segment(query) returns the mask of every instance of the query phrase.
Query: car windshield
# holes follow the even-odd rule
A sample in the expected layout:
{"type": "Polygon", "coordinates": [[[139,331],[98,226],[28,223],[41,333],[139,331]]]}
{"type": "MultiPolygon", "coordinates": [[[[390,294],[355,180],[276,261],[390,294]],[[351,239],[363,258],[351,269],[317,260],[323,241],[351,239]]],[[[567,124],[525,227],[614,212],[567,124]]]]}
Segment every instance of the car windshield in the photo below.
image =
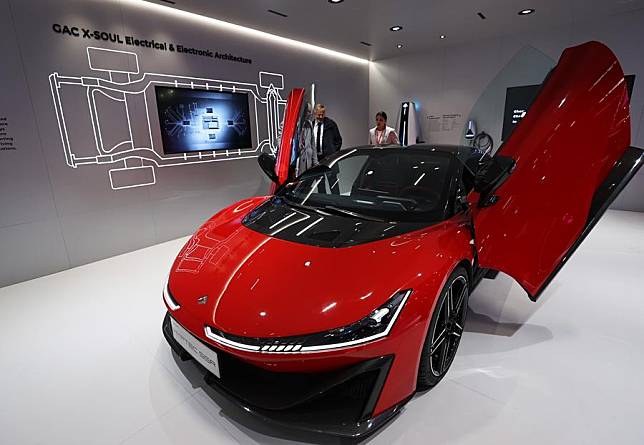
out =
{"type": "Polygon", "coordinates": [[[291,206],[305,206],[330,213],[365,219],[406,222],[437,221],[444,219],[453,158],[451,154],[428,149],[396,148],[379,149],[365,148],[342,152],[326,162],[310,170],[283,187],[278,194],[291,206]]]}

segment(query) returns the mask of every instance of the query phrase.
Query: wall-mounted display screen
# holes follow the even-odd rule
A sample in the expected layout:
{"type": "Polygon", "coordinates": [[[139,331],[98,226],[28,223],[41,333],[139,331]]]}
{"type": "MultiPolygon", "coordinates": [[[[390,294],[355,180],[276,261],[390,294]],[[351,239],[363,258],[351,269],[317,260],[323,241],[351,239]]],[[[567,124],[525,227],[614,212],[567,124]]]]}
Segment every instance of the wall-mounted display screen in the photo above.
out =
{"type": "Polygon", "coordinates": [[[502,140],[506,141],[509,137],[516,126],[525,116],[531,104],[536,97],[542,85],[530,85],[524,86],[507,88],[503,122],[502,133],[502,140]]]}
{"type": "MultiPolygon", "coordinates": [[[[536,97],[540,90],[542,85],[529,85],[527,86],[512,87],[507,88],[502,131],[502,140],[506,141],[509,137],[516,126],[525,116],[530,106],[536,97]]],[[[634,75],[626,75],[625,78],[629,100],[632,95],[636,76],[634,75]]]]}
{"type": "Polygon", "coordinates": [[[627,86],[627,90],[629,98],[629,100],[631,99],[636,77],[636,75],[626,75],[625,78],[627,86]]]}
{"type": "Polygon", "coordinates": [[[252,143],[248,97],[246,93],[221,92],[196,89],[155,86],[155,89],[164,153],[169,154],[217,150],[231,150],[252,148],[252,143]]]}

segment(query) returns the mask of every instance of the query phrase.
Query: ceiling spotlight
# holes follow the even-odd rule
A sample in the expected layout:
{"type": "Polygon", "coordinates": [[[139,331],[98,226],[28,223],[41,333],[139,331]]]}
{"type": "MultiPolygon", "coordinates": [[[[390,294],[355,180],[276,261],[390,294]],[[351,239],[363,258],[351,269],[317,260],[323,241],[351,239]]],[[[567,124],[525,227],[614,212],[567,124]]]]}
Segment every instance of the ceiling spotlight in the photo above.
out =
{"type": "Polygon", "coordinates": [[[446,37],[446,35],[442,35],[441,34],[440,39],[445,39],[446,37]]]}
{"type": "Polygon", "coordinates": [[[518,15],[527,15],[531,14],[535,12],[535,9],[530,8],[528,9],[524,9],[518,12],[518,15]]]}
{"type": "Polygon", "coordinates": [[[343,2],[345,0],[328,0],[329,3],[336,4],[343,2]]]}
{"type": "Polygon", "coordinates": [[[398,25],[397,25],[390,27],[390,31],[396,32],[401,30],[403,29],[402,26],[398,25]]]}
{"type": "Polygon", "coordinates": [[[403,44],[398,44],[395,46],[399,49],[403,48],[403,44]]]}

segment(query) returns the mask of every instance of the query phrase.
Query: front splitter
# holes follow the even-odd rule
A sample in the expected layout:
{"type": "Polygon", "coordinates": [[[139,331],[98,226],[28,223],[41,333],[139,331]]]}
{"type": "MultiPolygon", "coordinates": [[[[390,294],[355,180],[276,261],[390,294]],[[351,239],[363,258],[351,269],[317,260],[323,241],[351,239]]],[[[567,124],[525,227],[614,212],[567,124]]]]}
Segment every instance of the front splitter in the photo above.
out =
{"type": "MultiPolygon", "coordinates": [[[[327,422],[322,415],[311,422],[310,416],[307,420],[302,420],[292,414],[285,414],[278,410],[273,410],[257,407],[233,392],[223,384],[221,379],[215,376],[193,358],[173,337],[169,312],[164,319],[162,328],[164,336],[172,349],[182,361],[190,360],[205,372],[204,382],[227,400],[228,403],[240,409],[240,411],[270,426],[275,426],[289,430],[336,436],[361,440],[372,434],[394,418],[402,409],[405,404],[411,399],[412,395],[378,415],[374,417],[363,418],[357,421],[339,421],[327,422]]],[[[379,395],[389,370],[393,357],[379,357],[353,366],[361,370],[382,367],[383,360],[386,361],[386,368],[381,371],[372,391],[367,397],[365,409],[369,410],[369,403],[373,407],[379,395]]],[[[208,347],[223,353],[210,345],[203,343],[208,347]]]]}

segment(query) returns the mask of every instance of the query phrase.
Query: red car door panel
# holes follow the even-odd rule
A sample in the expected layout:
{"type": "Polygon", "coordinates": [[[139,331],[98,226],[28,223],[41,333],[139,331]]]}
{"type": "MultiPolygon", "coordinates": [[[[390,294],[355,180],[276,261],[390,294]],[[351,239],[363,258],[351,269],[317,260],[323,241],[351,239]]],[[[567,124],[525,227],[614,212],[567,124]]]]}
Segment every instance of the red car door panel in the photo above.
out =
{"type": "MultiPolygon", "coordinates": [[[[284,118],[281,138],[277,153],[276,159],[275,172],[277,176],[279,185],[283,184],[288,180],[293,152],[296,148],[294,143],[296,139],[297,128],[301,113],[302,106],[304,103],[305,90],[301,88],[295,88],[289,93],[284,118]]],[[[274,183],[271,188],[271,193],[274,193],[278,185],[274,183]]]]}
{"type": "Polygon", "coordinates": [[[564,50],[557,66],[553,69],[527,114],[495,156],[500,155],[512,158],[516,163],[513,171],[494,192],[494,205],[474,207],[473,214],[479,263],[481,267],[503,271],[518,281],[534,301],[584,238],[610,203],[641,165],[642,151],[630,147],[630,120],[629,103],[624,74],[614,54],[605,46],[595,41],[564,50]]]}

